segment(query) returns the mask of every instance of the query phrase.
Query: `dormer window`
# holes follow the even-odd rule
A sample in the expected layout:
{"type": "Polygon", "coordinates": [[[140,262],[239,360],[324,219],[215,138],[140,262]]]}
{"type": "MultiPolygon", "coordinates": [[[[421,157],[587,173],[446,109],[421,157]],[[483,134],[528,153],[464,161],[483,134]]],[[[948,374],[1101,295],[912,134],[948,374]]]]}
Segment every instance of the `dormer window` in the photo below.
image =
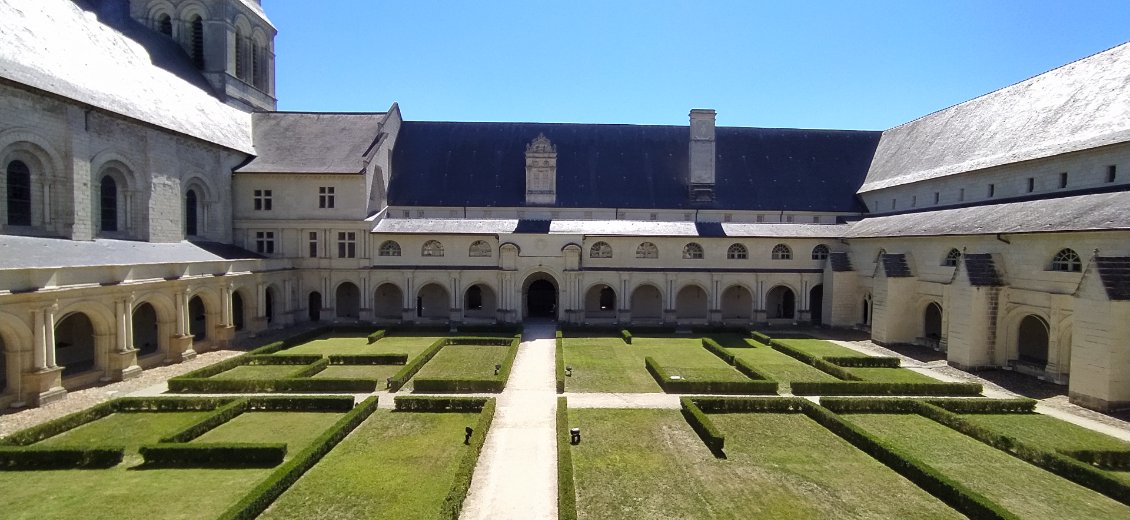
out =
{"type": "Polygon", "coordinates": [[[556,203],[556,177],[557,155],[556,148],[544,134],[539,134],[526,148],[526,204],[535,205],[551,205],[556,203]]]}

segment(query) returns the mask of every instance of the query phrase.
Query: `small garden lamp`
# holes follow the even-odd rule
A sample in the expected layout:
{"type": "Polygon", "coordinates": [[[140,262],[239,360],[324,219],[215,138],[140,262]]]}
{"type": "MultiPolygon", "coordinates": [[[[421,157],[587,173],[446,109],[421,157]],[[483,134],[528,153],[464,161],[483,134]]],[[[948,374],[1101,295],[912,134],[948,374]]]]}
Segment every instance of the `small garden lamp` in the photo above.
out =
{"type": "Polygon", "coordinates": [[[573,370],[571,366],[566,366],[565,369],[565,374],[567,377],[571,377],[572,375],[572,370],[573,370]]]}
{"type": "Polygon", "coordinates": [[[581,431],[579,427],[575,427],[570,429],[571,440],[571,444],[576,445],[581,442],[581,431]]]}
{"type": "Polygon", "coordinates": [[[496,364],[495,366],[495,370],[494,374],[498,376],[501,369],[501,364],[496,364]]]}

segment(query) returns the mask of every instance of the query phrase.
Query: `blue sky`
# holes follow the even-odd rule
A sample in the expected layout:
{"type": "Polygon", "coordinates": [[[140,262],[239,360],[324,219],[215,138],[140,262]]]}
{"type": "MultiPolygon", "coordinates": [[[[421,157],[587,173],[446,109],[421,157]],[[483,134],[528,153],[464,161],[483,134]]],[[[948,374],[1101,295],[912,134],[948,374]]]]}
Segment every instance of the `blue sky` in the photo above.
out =
{"type": "Polygon", "coordinates": [[[398,101],[406,120],[575,122],[685,125],[690,108],[716,108],[720,126],[886,129],[1130,40],[1130,1],[1063,0],[895,1],[615,1],[611,0],[505,1],[263,0],[264,8],[279,31],[276,42],[277,90],[280,110],[383,111],[398,101]]]}

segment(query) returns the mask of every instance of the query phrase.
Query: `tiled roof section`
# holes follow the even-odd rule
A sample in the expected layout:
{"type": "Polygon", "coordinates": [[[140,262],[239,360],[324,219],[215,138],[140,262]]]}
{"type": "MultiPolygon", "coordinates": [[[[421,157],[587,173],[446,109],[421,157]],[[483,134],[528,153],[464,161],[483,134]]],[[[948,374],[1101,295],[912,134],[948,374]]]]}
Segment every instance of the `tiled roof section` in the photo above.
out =
{"type": "Polygon", "coordinates": [[[860,193],[1006,164],[1035,159],[1122,142],[1130,141],[1130,42],[974,99],[939,111],[883,132],[878,148],[860,193]]]}
{"type": "MultiPolygon", "coordinates": [[[[552,220],[540,222],[549,222],[549,234],[563,234],[605,236],[664,236],[709,237],[718,236],[754,238],[759,237],[792,238],[838,238],[848,229],[847,225],[791,224],[743,224],[613,220],[552,220]]],[[[399,234],[506,234],[518,232],[519,220],[513,219],[385,218],[376,223],[372,231],[376,233],[399,234]]]]}
{"type": "Polygon", "coordinates": [[[154,243],[133,241],[101,239],[90,241],[78,241],[66,239],[0,235],[0,269],[17,269],[102,266],[136,264],[179,263],[262,258],[261,256],[234,246],[209,242],[198,242],[154,243]]]}
{"type": "MultiPolygon", "coordinates": [[[[557,147],[557,207],[693,209],[687,188],[689,132],[686,126],[654,126],[530,123],[403,122],[393,154],[389,204],[395,206],[445,206],[520,207],[525,205],[525,146],[542,133],[557,147]]],[[[716,131],[716,181],[713,208],[800,211],[860,212],[864,210],[854,194],[864,177],[879,138],[879,132],[718,127],[716,131]]]]}
{"type": "Polygon", "coordinates": [[[904,254],[883,254],[881,260],[885,275],[889,278],[896,278],[913,277],[904,254]]]}
{"type": "Polygon", "coordinates": [[[1004,285],[991,254],[979,254],[969,253],[962,256],[970,285],[977,287],[985,287],[1000,286],[1004,285]]]}
{"type": "Polygon", "coordinates": [[[1095,259],[1102,282],[1110,299],[1117,301],[1130,301],[1130,257],[1096,257],[1095,259]]]}
{"type": "Polygon", "coordinates": [[[313,113],[266,112],[252,114],[255,152],[257,156],[247,164],[237,169],[236,173],[308,173],[353,174],[361,172],[365,165],[364,155],[377,139],[386,113],[313,113]]]}
{"type": "Polygon", "coordinates": [[[175,42],[131,19],[123,7],[110,1],[57,0],[47,1],[0,0],[0,77],[110,112],[246,153],[252,153],[250,115],[225,104],[215,97],[210,86],[175,42]]]}
{"type": "Polygon", "coordinates": [[[1130,191],[1094,194],[1030,201],[867,218],[852,224],[845,238],[859,238],[901,236],[971,235],[982,234],[1130,229],[1130,191]]]}
{"type": "Polygon", "coordinates": [[[833,272],[848,272],[853,270],[851,265],[850,258],[846,252],[831,252],[829,255],[829,261],[833,272]]]}
{"type": "Polygon", "coordinates": [[[520,219],[513,233],[544,234],[549,234],[551,227],[551,220],[546,220],[520,219]]]}

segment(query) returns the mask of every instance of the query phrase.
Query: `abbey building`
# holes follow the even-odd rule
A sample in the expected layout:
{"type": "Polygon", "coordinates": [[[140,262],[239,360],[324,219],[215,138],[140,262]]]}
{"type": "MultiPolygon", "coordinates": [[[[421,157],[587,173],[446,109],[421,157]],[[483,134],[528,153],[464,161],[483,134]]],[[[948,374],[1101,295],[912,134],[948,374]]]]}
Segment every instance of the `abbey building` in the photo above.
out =
{"type": "Polygon", "coordinates": [[[0,406],[29,406],[64,398],[67,389],[121,379],[260,331],[309,321],[449,325],[518,322],[534,316],[588,325],[745,326],[809,324],[865,329],[880,344],[917,343],[944,350],[951,364],[968,370],[1003,366],[1067,385],[1074,402],[1101,410],[1130,405],[1130,43],[882,132],[719,127],[713,110],[691,109],[687,126],[405,121],[397,105],[382,113],[275,112],[274,28],[257,0],[0,0],[0,319],[0,406]]]}

